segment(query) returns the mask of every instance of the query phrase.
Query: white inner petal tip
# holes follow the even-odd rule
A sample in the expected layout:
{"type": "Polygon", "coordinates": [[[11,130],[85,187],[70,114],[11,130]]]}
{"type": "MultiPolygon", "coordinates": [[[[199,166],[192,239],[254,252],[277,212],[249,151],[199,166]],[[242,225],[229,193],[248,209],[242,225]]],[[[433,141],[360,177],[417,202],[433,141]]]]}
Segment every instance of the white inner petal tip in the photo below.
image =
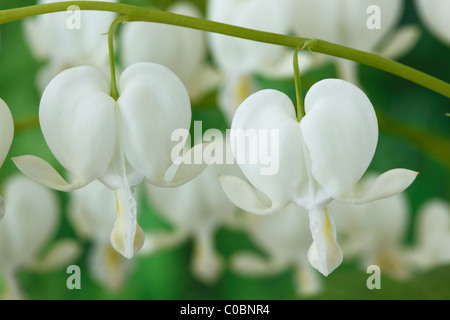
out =
{"type": "Polygon", "coordinates": [[[333,223],[330,216],[325,208],[314,208],[308,212],[310,212],[310,226],[313,239],[313,242],[308,252],[308,258],[312,266],[315,268],[325,276],[327,276],[337,268],[341,264],[343,257],[342,251],[336,240],[333,223]]]}
{"type": "Polygon", "coordinates": [[[123,256],[128,259],[132,259],[137,252],[144,246],[145,235],[141,227],[137,225],[133,236],[130,236],[125,233],[123,228],[117,220],[114,228],[111,234],[111,243],[113,248],[123,256]]]}
{"type": "Polygon", "coordinates": [[[145,236],[143,231],[136,221],[136,202],[129,189],[116,190],[116,200],[118,217],[115,222],[113,230],[111,234],[111,243],[114,249],[120,253],[126,258],[130,259],[143,247],[145,236]]]}

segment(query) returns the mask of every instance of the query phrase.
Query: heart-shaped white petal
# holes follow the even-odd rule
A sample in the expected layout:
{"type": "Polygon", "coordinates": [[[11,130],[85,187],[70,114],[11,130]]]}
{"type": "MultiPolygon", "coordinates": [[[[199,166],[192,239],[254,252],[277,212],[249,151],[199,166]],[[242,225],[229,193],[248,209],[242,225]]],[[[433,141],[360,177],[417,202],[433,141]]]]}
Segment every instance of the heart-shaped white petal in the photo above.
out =
{"type": "Polygon", "coordinates": [[[284,207],[292,199],[294,191],[299,184],[303,174],[301,136],[300,127],[296,119],[294,106],[288,96],[278,91],[272,90],[262,90],[252,95],[243,102],[236,112],[232,124],[230,136],[230,141],[235,158],[242,171],[251,184],[271,200],[271,211],[284,207]]]}
{"type": "Polygon", "coordinates": [[[182,83],[174,73],[165,67],[151,63],[139,63],[127,68],[123,73],[120,79],[120,97],[118,101],[120,120],[123,127],[121,141],[127,160],[138,172],[153,182],[164,181],[164,174],[172,163],[171,154],[172,150],[176,145],[178,141],[171,141],[172,132],[178,129],[189,129],[191,118],[190,100],[187,91],[182,83]]]}
{"type": "Polygon", "coordinates": [[[4,101],[0,98],[0,167],[2,166],[10,148],[13,139],[14,131],[14,125],[12,116],[10,111],[8,107],[4,101]]]}
{"type": "Polygon", "coordinates": [[[74,177],[74,183],[81,183],[86,184],[91,181],[102,176],[111,160],[115,145],[115,101],[109,95],[109,87],[107,82],[100,72],[91,67],[86,66],[69,69],[61,73],[52,80],[44,92],[41,100],[39,113],[41,128],[47,143],[56,158],[74,177]]]}
{"type": "Polygon", "coordinates": [[[325,79],[312,86],[305,97],[305,107],[306,115],[300,123],[305,142],[309,150],[314,178],[327,190],[329,194],[336,198],[349,191],[360,179],[368,167],[374,155],[378,138],[377,119],[372,104],[363,91],[350,83],[339,79],[325,79]]]}

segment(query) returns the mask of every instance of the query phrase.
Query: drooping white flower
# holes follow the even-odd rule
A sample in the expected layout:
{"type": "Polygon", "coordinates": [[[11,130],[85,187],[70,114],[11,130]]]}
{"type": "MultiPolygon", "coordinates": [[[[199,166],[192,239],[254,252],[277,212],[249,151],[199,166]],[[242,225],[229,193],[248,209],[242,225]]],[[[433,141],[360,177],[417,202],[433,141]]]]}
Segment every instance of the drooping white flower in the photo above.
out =
{"type": "MultiPolygon", "coordinates": [[[[223,76],[223,82],[219,90],[219,105],[230,122],[236,109],[243,100],[254,91],[251,76],[257,73],[270,73],[271,77],[276,75],[274,70],[286,68],[278,68],[279,64],[284,66],[287,58],[290,62],[290,73],[292,64],[292,51],[280,46],[268,44],[211,33],[208,38],[213,59],[223,76]]],[[[207,6],[207,18],[210,20],[263,31],[286,34],[291,30],[291,7],[290,0],[209,0],[207,6]]]]}
{"type": "Polygon", "coordinates": [[[312,86],[305,98],[305,115],[299,124],[296,119],[294,104],[284,93],[274,90],[262,90],[248,97],[237,110],[231,126],[232,134],[231,145],[236,159],[246,159],[247,153],[267,146],[263,138],[275,131],[278,138],[268,142],[278,153],[271,156],[278,159],[278,171],[272,174],[264,174],[264,170],[267,165],[262,157],[250,153],[250,157],[256,158],[257,162],[245,161],[238,162],[243,173],[250,183],[232,176],[222,176],[221,180],[225,193],[239,207],[246,211],[259,214],[273,213],[293,202],[308,210],[313,241],[308,254],[310,263],[326,276],[342,262],[342,252],[336,240],[336,232],[333,220],[327,211],[326,205],[333,200],[352,203],[362,203],[391,196],[404,190],[414,181],[417,173],[404,169],[396,169],[388,171],[378,177],[374,182],[355,193],[355,186],[366,171],[374,155],[378,139],[378,129],[376,116],[373,107],[366,95],[360,89],[348,82],[337,79],[325,79],[312,86]],[[257,139],[245,139],[252,132],[256,133],[257,139]]]}
{"type": "Polygon", "coordinates": [[[37,255],[55,234],[59,223],[59,205],[55,194],[46,188],[22,176],[15,176],[6,181],[5,186],[6,209],[8,213],[0,223],[0,271],[5,276],[6,284],[3,293],[4,299],[23,299],[24,295],[16,278],[17,272],[22,268],[30,268],[34,270],[42,271],[57,267],[67,266],[78,254],[80,248],[73,240],[58,240],[44,257],[38,260],[37,255]]]}
{"type": "Polygon", "coordinates": [[[308,211],[293,204],[290,204],[285,208],[274,214],[268,215],[248,215],[247,220],[244,224],[244,229],[252,241],[267,254],[267,258],[261,256],[255,253],[248,251],[237,252],[232,258],[231,266],[234,271],[240,274],[250,277],[256,277],[273,275],[284,271],[290,267],[294,267],[298,293],[305,295],[311,295],[319,293],[322,287],[316,270],[312,268],[308,261],[308,250],[312,240],[309,225],[308,211]]]}
{"type": "Polygon", "coordinates": [[[120,255],[112,246],[110,240],[111,231],[114,227],[114,223],[117,215],[114,192],[98,181],[93,181],[88,185],[80,189],[70,193],[70,201],[68,209],[69,217],[72,224],[80,236],[85,239],[92,242],[92,246],[88,254],[88,265],[91,276],[102,285],[110,290],[117,291],[123,286],[130,271],[131,267],[131,261],[120,255]]]}
{"type": "Polygon", "coordinates": [[[438,198],[434,198],[426,201],[419,209],[416,217],[415,232],[415,244],[408,253],[409,260],[412,264],[414,269],[425,271],[437,266],[450,263],[450,206],[448,202],[438,198]]]}
{"type": "Polygon", "coordinates": [[[448,45],[450,45],[450,23],[449,19],[450,13],[450,2],[447,0],[436,0],[432,1],[420,0],[416,0],[415,2],[418,13],[422,21],[429,31],[436,37],[448,45]]]}
{"type": "MultiPolygon", "coordinates": [[[[142,245],[144,240],[143,233],[136,220],[136,202],[133,196],[133,188],[138,185],[145,179],[153,184],[163,186],[176,186],[184,183],[199,174],[206,164],[198,165],[189,165],[183,160],[172,177],[165,176],[172,164],[172,148],[178,143],[171,140],[172,132],[177,129],[187,130],[190,126],[191,113],[188,93],[183,85],[173,72],[160,65],[149,63],[139,63],[127,68],[120,77],[119,90],[120,96],[116,102],[109,94],[109,84],[100,72],[89,66],[78,67],[63,71],[52,80],[44,92],[41,100],[39,114],[41,128],[45,139],[54,156],[73,177],[73,181],[68,183],[45,161],[34,156],[24,156],[13,159],[15,163],[21,171],[33,179],[51,188],[62,191],[71,191],[84,186],[97,179],[116,192],[118,216],[111,237],[114,248],[127,258],[131,258],[142,245]]],[[[188,151],[185,157],[191,157],[188,151]]]]}
{"type": "MultiPolygon", "coordinates": [[[[295,17],[293,21],[294,33],[298,36],[324,40],[361,50],[376,53],[388,58],[395,59],[407,53],[417,41],[419,34],[418,26],[408,25],[397,28],[403,9],[403,0],[327,0],[323,1],[307,0],[293,1],[293,13],[295,17]]],[[[335,61],[339,77],[355,84],[359,84],[357,63],[348,60],[332,58],[321,55],[314,55],[317,64],[322,63],[331,59],[335,61]]]]}
{"type": "Polygon", "coordinates": [[[217,280],[223,268],[222,259],[214,248],[214,236],[217,230],[232,220],[237,209],[224,193],[219,183],[219,174],[238,174],[238,166],[229,164],[210,164],[199,176],[182,186],[175,188],[160,188],[147,184],[147,195],[159,214],[173,226],[174,230],[170,232],[148,232],[146,240],[146,244],[142,250],[144,254],[175,246],[191,237],[194,241],[194,254],[191,265],[192,272],[199,279],[206,283],[211,283],[217,280]]]}
{"type": "MultiPolygon", "coordinates": [[[[188,90],[191,100],[195,100],[199,98],[217,85],[220,77],[206,61],[207,54],[205,36],[201,31],[185,28],[157,23],[141,22],[129,22],[124,25],[120,33],[122,62],[125,67],[140,62],[154,62],[165,66],[174,72],[182,81],[188,90]]],[[[178,2],[169,7],[168,11],[179,14],[196,17],[202,16],[199,11],[193,4],[186,2],[178,2]]]]}
{"type": "MultiPolygon", "coordinates": [[[[14,125],[12,116],[10,111],[8,107],[4,101],[0,98],[0,169],[3,164],[10,148],[13,139],[14,131],[14,125]]],[[[3,199],[0,196],[0,220],[4,216],[5,212],[5,207],[3,199]]]]}
{"type": "Polygon", "coordinates": [[[342,247],[345,256],[359,261],[364,271],[371,265],[377,265],[384,272],[398,279],[405,279],[409,274],[407,265],[405,263],[405,240],[409,219],[409,206],[405,195],[401,193],[391,197],[362,204],[354,205],[335,201],[329,204],[329,212],[333,214],[339,232],[338,239],[342,247]]]}
{"type": "MultiPolygon", "coordinates": [[[[42,15],[31,18],[24,21],[25,36],[35,57],[42,61],[47,61],[46,65],[39,71],[37,78],[37,85],[40,90],[43,91],[51,79],[63,70],[72,67],[84,65],[89,65],[97,68],[108,76],[109,65],[108,42],[108,30],[116,15],[114,12],[82,11],[73,6],[67,8],[67,12],[60,12],[42,15]]],[[[36,4],[44,4],[65,1],[63,0],[39,0],[36,4]]],[[[100,0],[107,2],[118,2],[115,0],[100,0]]]]}

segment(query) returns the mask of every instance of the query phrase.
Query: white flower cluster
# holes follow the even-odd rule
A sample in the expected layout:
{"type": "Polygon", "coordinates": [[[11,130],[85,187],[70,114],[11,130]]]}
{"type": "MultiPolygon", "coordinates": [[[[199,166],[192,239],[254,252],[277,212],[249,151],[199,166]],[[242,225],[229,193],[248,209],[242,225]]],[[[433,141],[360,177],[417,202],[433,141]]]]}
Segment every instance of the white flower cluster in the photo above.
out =
{"type": "MultiPolygon", "coordinates": [[[[416,178],[417,172],[395,168],[372,179],[362,180],[373,158],[378,140],[378,124],[374,109],[366,94],[359,88],[356,63],[334,59],[343,79],[324,79],[312,85],[305,98],[305,116],[298,122],[293,102],[282,92],[270,89],[258,91],[251,79],[256,73],[271,77],[292,77],[292,51],[282,47],[214,34],[205,37],[202,32],[173,26],[141,22],[126,23],[120,32],[121,74],[118,84],[119,99],[111,97],[106,34],[114,17],[113,13],[82,12],[81,29],[69,30],[66,26],[67,15],[58,12],[27,20],[25,30],[35,57],[48,61],[36,79],[43,92],[39,108],[39,120],[43,136],[54,156],[71,176],[66,180],[46,160],[30,155],[15,157],[13,161],[22,173],[41,185],[19,177],[5,184],[5,200],[0,199],[0,269],[10,280],[6,296],[14,298],[23,296],[14,276],[17,269],[25,266],[41,269],[62,265],[77,256],[80,247],[71,241],[58,242],[40,262],[35,259],[36,254],[53,235],[58,223],[58,204],[52,193],[42,186],[71,193],[69,208],[70,219],[80,236],[93,242],[89,258],[92,276],[110,289],[120,289],[132,267],[130,259],[138,253],[146,255],[175,246],[192,237],[195,244],[192,271],[202,282],[213,283],[224,269],[224,260],[214,248],[214,233],[224,225],[239,226],[269,257],[261,257],[251,252],[241,252],[232,258],[231,267],[237,272],[254,276],[271,275],[293,265],[297,270],[300,292],[315,293],[322,287],[315,270],[326,276],[341,264],[344,255],[361,257],[364,264],[377,264],[401,277],[409,275],[411,265],[423,268],[450,261],[449,205],[436,201],[425,207],[419,217],[418,247],[408,251],[401,246],[408,211],[402,193],[416,178]],[[218,88],[218,102],[234,131],[277,131],[278,171],[269,175],[261,175],[262,162],[230,164],[175,162],[171,153],[177,142],[170,138],[175,129],[189,130],[191,125],[191,102],[218,88]],[[145,231],[139,226],[135,188],[145,184],[145,197],[174,228],[171,232],[145,231]]],[[[402,12],[403,0],[296,0],[209,0],[206,18],[239,26],[279,33],[319,38],[391,57],[399,57],[411,48],[419,35],[416,25],[395,30],[402,12]],[[383,28],[374,32],[366,28],[366,7],[377,4],[383,12],[383,28]]],[[[421,15],[434,34],[448,43],[449,1],[416,1],[421,15]]],[[[0,98],[0,166],[5,160],[13,139],[13,120],[7,104],[0,98]]],[[[235,159],[245,158],[247,150],[233,140],[186,147],[182,156],[186,160],[205,149],[229,143],[235,159]]],[[[184,15],[201,16],[200,12],[189,3],[177,3],[168,10],[184,15]]],[[[325,59],[309,53],[301,53],[300,68],[312,68],[325,59]]]]}

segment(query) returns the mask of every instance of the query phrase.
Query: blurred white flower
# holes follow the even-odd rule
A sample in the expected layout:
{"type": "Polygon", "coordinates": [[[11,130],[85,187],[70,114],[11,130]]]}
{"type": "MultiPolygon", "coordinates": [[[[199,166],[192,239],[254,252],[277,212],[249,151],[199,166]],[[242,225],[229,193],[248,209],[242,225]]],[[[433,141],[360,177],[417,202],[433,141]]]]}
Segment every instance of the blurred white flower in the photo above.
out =
{"type": "MultiPolygon", "coordinates": [[[[14,131],[14,125],[12,116],[10,111],[8,107],[4,101],[0,97],[0,168],[4,162],[10,148],[13,139],[14,131]]],[[[0,195],[0,219],[4,217],[5,211],[5,206],[3,200],[0,195]]]]}
{"type": "MultiPolygon", "coordinates": [[[[66,182],[52,166],[42,159],[30,155],[14,158],[14,162],[21,171],[34,180],[51,188],[62,191],[71,191],[84,186],[97,179],[116,192],[118,216],[111,237],[113,247],[127,258],[131,258],[144,242],[144,235],[136,219],[136,202],[133,196],[134,188],[145,179],[153,184],[167,187],[181,185],[197,175],[207,165],[188,165],[185,160],[177,167],[174,175],[167,177],[166,172],[173,173],[172,149],[179,142],[170,140],[174,130],[180,129],[189,130],[191,117],[189,96],[184,86],[174,73],[160,65],[149,63],[139,63],[127,68],[121,76],[119,90],[121,94],[116,102],[109,94],[110,90],[108,82],[98,70],[88,66],[83,66],[65,70],[52,80],[42,95],[39,113],[40,123],[43,134],[50,149],[56,158],[73,177],[73,183],[66,182]]],[[[191,157],[189,151],[184,157],[191,157]]]]}
{"type": "Polygon", "coordinates": [[[405,240],[409,219],[409,206],[405,195],[401,193],[391,197],[363,204],[352,205],[335,201],[329,205],[329,212],[333,214],[339,231],[338,239],[341,246],[346,257],[356,259],[360,264],[364,271],[371,265],[378,265],[382,271],[398,279],[406,279],[409,274],[407,265],[405,265],[405,240]]]}
{"type": "Polygon", "coordinates": [[[59,205],[55,194],[46,188],[22,176],[15,176],[6,181],[4,185],[5,190],[6,208],[8,213],[0,223],[0,269],[6,280],[3,296],[4,299],[21,299],[25,297],[16,278],[18,271],[22,268],[28,268],[39,271],[44,271],[65,266],[76,258],[79,253],[79,247],[74,241],[61,239],[56,242],[43,258],[38,259],[38,255],[43,248],[54,236],[59,223],[59,205]]]}
{"type": "MultiPolygon", "coordinates": [[[[418,26],[406,25],[396,29],[403,11],[403,0],[326,0],[322,1],[310,0],[298,0],[293,2],[293,10],[295,17],[293,21],[294,32],[297,36],[320,39],[362,50],[379,54],[387,58],[396,59],[407,53],[417,41],[419,34],[418,26]],[[380,9],[379,14],[380,23],[379,28],[369,28],[367,24],[373,12],[368,10],[372,6],[376,6],[380,9]]],[[[358,85],[359,81],[357,63],[352,61],[315,54],[316,65],[331,60],[335,61],[339,77],[358,85]]]]}
{"type": "Polygon", "coordinates": [[[415,2],[418,13],[423,23],[428,30],[436,37],[445,44],[450,45],[450,1],[446,0],[435,0],[431,1],[425,0],[416,0],[415,2]]]}
{"type": "Polygon", "coordinates": [[[295,273],[298,293],[304,295],[313,295],[319,293],[322,288],[317,271],[308,263],[308,252],[312,239],[309,224],[308,212],[304,209],[293,204],[289,204],[286,208],[274,214],[266,215],[247,215],[247,220],[244,224],[244,229],[256,245],[266,253],[267,258],[261,256],[253,252],[247,251],[239,252],[232,256],[231,265],[232,269],[237,273],[250,277],[270,276],[284,271],[293,266],[295,273]]]}
{"type": "Polygon", "coordinates": [[[91,276],[102,285],[112,291],[116,291],[122,288],[124,284],[132,266],[130,260],[126,259],[117,252],[112,246],[110,240],[110,234],[114,227],[114,223],[117,215],[115,203],[115,197],[114,192],[98,181],[93,181],[88,185],[80,189],[70,193],[70,200],[68,210],[70,221],[80,236],[85,239],[92,242],[92,246],[88,255],[88,265],[91,276]]]}
{"type": "Polygon", "coordinates": [[[157,212],[174,227],[173,231],[167,232],[156,231],[147,233],[145,246],[142,250],[143,254],[148,254],[180,244],[190,238],[194,239],[194,254],[191,265],[192,272],[196,277],[206,283],[211,283],[217,280],[223,268],[222,259],[214,248],[214,235],[218,229],[232,221],[237,209],[224,193],[219,182],[219,174],[238,174],[238,167],[234,165],[210,164],[198,177],[180,187],[170,189],[157,187],[147,184],[147,194],[150,201],[155,207],[157,212]]]}
{"type": "MultiPolygon", "coordinates": [[[[37,85],[41,92],[43,91],[51,79],[60,72],[68,68],[84,65],[89,65],[97,68],[107,76],[109,76],[108,30],[116,15],[112,12],[86,11],[75,12],[68,6],[68,11],[41,15],[24,20],[24,24],[25,36],[32,52],[37,59],[48,62],[39,72],[37,78],[37,85]],[[79,19],[79,26],[69,27],[72,17],[79,19]]],[[[44,4],[65,1],[63,0],[39,0],[36,4],[44,4]]],[[[107,2],[118,2],[115,0],[100,0],[107,2]]]]}
{"type": "MultiPolygon", "coordinates": [[[[251,76],[258,73],[263,74],[268,72],[272,76],[276,76],[278,71],[280,76],[285,76],[285,60],[289,59],[289,76],[292,71],[292,51],[284,47],[210,33],[208,39],[213,59],[223,76],[223,82],[219,90],[219,105],[230,122],[236,109],[243,100],[254,91],[251,76]]],[[[289,33],[291,26],[291,0],[209,0],[207,6],[207,18],[210,20],[263,31],[285,34],[289,33]]]]}
{"type": "MultiPolygon", "coordinates": [[[[188,90],[191,100],[196,100],[216,87],[220,79],[219,75],[214,70],[206,61],[207,54],[205,36],[201,31],[158,23],[140,22],[129,22],[124,25],[121,31],[120,37],[121,43],[121,54],[124,67],[140,62],[154,62],[165,66],[174,72],[182,81],[188,90]]],[[[177,2],[170,7],[168,11],[179,14],[196,17],[200,17],[200,12],[193,4],[186,2],[177,2]]]]}
{"type": "Polygon", "coordinates": [[[409,258],[415,269],[425,271],[437,266],[450,263],[450,206],[448,202],[437,198],[426,201],[419,209],[416,217],[415,232],[415,244],[409,252],[409,258]]]}
{"type": "MultiPolygon", "coordinates": [[[[250,183],[232,176],[221,176],[221,182],[225,192],[236,205],[246,211],[258,214],[266,214],[275,212],[293,202],[308,210],[313,241],[308,254],[310,263],[324,275],[331,273],[342,262],[342,252],[336,240],[336,232],[332,218],[327,211],[326,205],[333,200],[351,203],[363,203],[388,197],[401,192],[413,182],[418,173],[404,169],[396,169],[388,171],[379,176],[372,184],[366,185],[357,193],[353,192],[356,185],[367,169],[374,155],[378,139],[378,129],[376,116],[372,105],[365,93],[352,84],[338,79],[327,79],[318,82],[310,88],[305,99],[305,109],[306,113],[301,122],[297,122],[294,104],[284,93],[274,90],[262,90],[252,95],[243,102],[236,112],[231,127],[233,132],[264,132],[277,131],[279,138],[278,147],[279,171],[271,175],[262,175],[261,170],[265,165],[263,159],[257,159],[257,163],[239,163],[241,170],[250,183]]],[[[247,150],[259,150],[251,143],[262,143],[254,140],[240,141],[237,135],[237,139],[231,138],[231,146],[236,159],[246,159],[247,150]],[[244,143],[246,148],[239,147],[244,143]]]]}

